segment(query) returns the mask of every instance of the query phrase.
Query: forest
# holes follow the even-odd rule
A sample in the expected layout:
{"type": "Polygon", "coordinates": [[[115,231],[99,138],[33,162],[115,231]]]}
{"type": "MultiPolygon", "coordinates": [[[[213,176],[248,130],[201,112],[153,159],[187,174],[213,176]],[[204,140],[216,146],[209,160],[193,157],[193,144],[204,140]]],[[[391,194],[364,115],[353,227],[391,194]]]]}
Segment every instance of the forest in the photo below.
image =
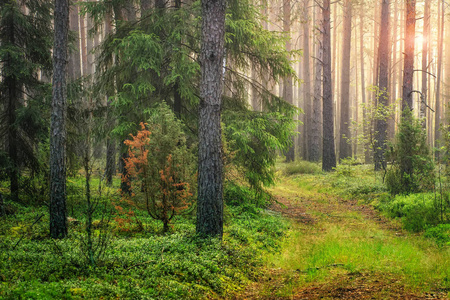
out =
{"type": "Polygon", "coordinates": [[[445,0],[133,0],[0,0],[0,299],[450,299],[450,70],[450,4],[445,0]]]}

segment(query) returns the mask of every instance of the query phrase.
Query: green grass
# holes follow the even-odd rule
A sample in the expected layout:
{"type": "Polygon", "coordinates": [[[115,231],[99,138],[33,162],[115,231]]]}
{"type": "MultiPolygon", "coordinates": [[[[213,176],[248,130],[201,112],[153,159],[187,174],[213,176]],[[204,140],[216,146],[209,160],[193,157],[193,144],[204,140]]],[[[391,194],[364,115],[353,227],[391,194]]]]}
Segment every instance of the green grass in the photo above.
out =
{"type": "Polygon", "coordinates": [[[292,222],[290,230],[282,245],[281,254],[271,254],[266,257],[266,263],[273,269],[285,270],[283,284],[279,286],[275,292],[277,297],[291,297],[299,287],[322,284],[338,284],[340,279],[351,274],[367,274],[371,278],[388,283],[390,279],[412,291],[421,292],[450,290],[450,247],[445,246],[448,240],[448,227],[428,231],[426,235],[393,230],[365,217],[357,210],[350,210],[345,201],[352,199],[366,205],[368,203],[377,204],[381,194],[384,198],[386,193],[380,176],[366,166],[352,166],[351,172],[344,175],[338,172],[325,174],[292,176],[281,179],[279,185],[273,188],[273,192],[305,208],[306,213],[317,221],[312,224],[292,222]]]}

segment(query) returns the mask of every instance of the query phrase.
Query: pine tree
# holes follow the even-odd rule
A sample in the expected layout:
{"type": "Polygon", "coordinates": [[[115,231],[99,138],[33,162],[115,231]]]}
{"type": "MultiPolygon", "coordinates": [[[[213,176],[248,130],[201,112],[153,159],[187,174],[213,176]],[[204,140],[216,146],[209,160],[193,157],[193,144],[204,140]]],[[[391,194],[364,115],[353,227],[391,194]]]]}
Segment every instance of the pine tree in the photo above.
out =
{"type": "Polygon", "coordinates": [[[223,176],[221,130],[221,121],[223,61],[225,53],[225,22],[226,0],[204,0],[202,4],[202,25],[201,52],[200,56],[202,77],[200,87],[199,130],[199,155],[197,221],[197,234],[222,237],[223,231],[223,176]]]}
{"type": "Polygon", "coordinates": [[[43,99],[48,92],[44,83],[38,79],[38,74],[49,75],[51,71],[51,57],[50,50],[52,45],[51,28],[51,3],[47,1],[24,1],[6,0],[0,6],[0,55],[2,79],[0,83],[0,138],[4,139],[5,149],[0,149],[6,159],[0,162],[0,168],[5,169],[10,181],[11,199],[19,202],[19,182],[20,172],[23,167],[28,167],[35,171],[40,170],[40,164],[37,155],[36,146],[46,130],[46,125],[44,119],[46,112],[42,110],[43,99]]]}
{"type": "Polygon", "coordinates": [[[53,86],[52,107],[50,135],[50,182],[51,186],[50,195],[50,234],[52,238],[64,238],[67,234],[66,203],[66,166],[65,162],[66,130],[65,126],[67,90],[66,84],[67,74],[68,40],[69,12],[69,0],[55,0],[54,23],[53,71],[53,86]]]}

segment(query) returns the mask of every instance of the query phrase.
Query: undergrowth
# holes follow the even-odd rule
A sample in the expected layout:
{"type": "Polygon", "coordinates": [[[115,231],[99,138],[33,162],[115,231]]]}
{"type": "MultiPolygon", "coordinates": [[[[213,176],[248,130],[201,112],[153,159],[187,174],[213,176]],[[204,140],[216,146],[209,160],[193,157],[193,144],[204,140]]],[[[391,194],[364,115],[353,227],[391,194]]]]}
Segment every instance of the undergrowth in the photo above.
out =
{"type": "MultiPolygon", "coordinates": [[[[161,224],[149,217],[146,212],[137,210],[128,224],[120,223],[115,218],[102,222],[100,209],[94,217],[94,236],[99,237],[102,233],[101,228],[107,228],[109,233],[108,246],[93,268],[85,259],[83,244],[85,237],[83,201],[76,197],[69,198],[69,213],[74,221],[70,223],[69,238],[62,240],[53,240],[48,238],[48,213],[46,207],[23,207],[16,204],[16,214],[5,218],[0,224],[0,299],[143,299],[195,299],[232,297],[251,281],[259,277],[263,263],[261,257],[264,253],[275,252],[280,249],[279,242],[287,228],[287,223],[277,216],[267,214],[250,199],[239,199],[245,203],[237,203],[229,194],[225,211],[225,225],[223,242],[213,239],[200,239],[195,234],[195,216],[191,214],[181,217],[173,223],[169,233],[163,234],[161,224]],[[42,217],[31,227],[37,216],[42,217]]],[[[103,193],[98,205],[107,206],[111,199],[108,193],[103,193]]],[[[78,179],[71,179],[69,184],[74,191],[78,179]]],[[[244,188],[244,195],[251,196],[250,192],[244,188]]]]}

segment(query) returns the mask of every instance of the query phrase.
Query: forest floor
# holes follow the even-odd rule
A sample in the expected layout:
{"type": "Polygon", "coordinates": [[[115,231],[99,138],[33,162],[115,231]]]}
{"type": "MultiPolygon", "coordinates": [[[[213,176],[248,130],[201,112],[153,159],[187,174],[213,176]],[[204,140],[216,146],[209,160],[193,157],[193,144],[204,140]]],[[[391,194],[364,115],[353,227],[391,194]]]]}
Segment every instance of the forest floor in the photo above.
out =
{"type": "Polygon", "coordinates": [[[237,299],[450,299],[448,282],[442,282],[442,276],[438,278],[434,274],[445,274],[444,281],[448,280],[448,250],[437,247],[418,234],[409,233],[402,230],[400,222],[383,217],[370,205],[328,194],[319,190],[320,183],[311,179],[309,184],[304,184],[301,178],[283,178],[272,191],[278,202],[270,208],[270,213],[280,213],[292,221],[290,232],[280,251],[267,258],[267,268],[262,280],[249,286],[237,299]]]}

